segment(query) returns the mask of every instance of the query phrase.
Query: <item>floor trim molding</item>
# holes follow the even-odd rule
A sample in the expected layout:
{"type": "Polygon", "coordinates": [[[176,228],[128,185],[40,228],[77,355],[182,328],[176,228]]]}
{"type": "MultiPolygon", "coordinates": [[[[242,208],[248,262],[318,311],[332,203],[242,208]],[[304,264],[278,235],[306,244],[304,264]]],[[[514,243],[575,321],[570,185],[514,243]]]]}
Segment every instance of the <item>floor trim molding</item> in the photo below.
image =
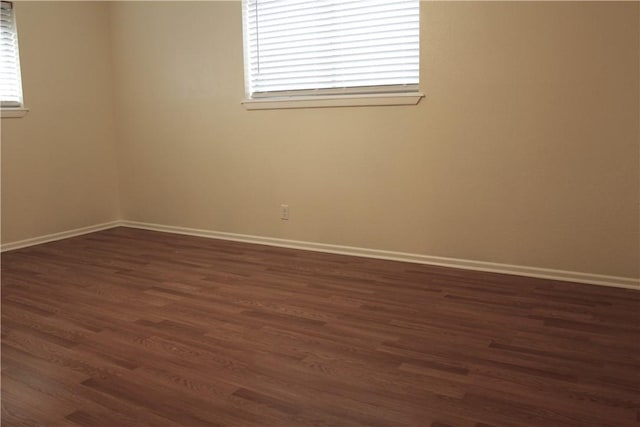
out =
{"type": "Polygon", "coordinates": [[[577,272],[488,262],[425,255],[381,250],[283,239],[214,231],[132,221],[121,221],[119,225],[127,227],[156,231],[210,238],[314,251],[381,259],[457,268],[468,270],[483,271],[580,283],[605,286],[640,290],[640,279],[577,272]]]}
{"type": "Polygon", "coordinates": [[[414,263],[507,274],[596,285],[640,290],[640,279],[533,267],[425,255],[355,247],[310,242],[206,230],[133,221],[113,221],[104,223],[46,235],[0,245],[0,252],[4,252],[73,237],[122,226],[147,230],[202,237],[313,251],[414,263]]]}
{"type": "Polygon", "coordinates": [[[122,221],[113,221],[110,222],[83,227],[61,232],[54,233],[4,244],[0,245],[0,252],[4,252],[27,247],[50,242],[61,240],[82,235],[117,227],[122,225],[122,221]]]}

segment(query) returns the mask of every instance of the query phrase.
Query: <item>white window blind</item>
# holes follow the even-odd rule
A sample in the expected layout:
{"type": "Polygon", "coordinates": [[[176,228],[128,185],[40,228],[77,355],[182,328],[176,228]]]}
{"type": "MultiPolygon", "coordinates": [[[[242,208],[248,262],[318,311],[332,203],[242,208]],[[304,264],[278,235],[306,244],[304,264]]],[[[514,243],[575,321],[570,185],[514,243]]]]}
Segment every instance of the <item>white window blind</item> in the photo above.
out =
{"type": "Polygon", "coordinates": [[[0,1],[0,21],[1,25],[0,30],[0,102],[2,107],[23,107],[23,102],[17,36],[14,12],[12,2],[0,1]]]}
{"type": "Polygon", "coordinates": [[[413,92],[418,90],[419,76],[419,0],[244,0],[245,57],[248,91],[251,98],[284,96],[400,92],[413,92]]]}

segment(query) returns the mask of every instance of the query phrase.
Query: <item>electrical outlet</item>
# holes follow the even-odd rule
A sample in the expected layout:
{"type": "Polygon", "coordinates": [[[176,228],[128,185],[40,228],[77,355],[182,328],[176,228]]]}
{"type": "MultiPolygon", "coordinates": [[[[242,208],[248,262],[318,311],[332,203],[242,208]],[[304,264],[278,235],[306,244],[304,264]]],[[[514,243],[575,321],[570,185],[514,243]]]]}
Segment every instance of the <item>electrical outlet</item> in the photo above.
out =
{"type": "Polygon", "coordinates": [[[289,218],[289,206],[286,204],[281,204],[280,209],[280,218],[283,220],[288,220],[289,218]]]}

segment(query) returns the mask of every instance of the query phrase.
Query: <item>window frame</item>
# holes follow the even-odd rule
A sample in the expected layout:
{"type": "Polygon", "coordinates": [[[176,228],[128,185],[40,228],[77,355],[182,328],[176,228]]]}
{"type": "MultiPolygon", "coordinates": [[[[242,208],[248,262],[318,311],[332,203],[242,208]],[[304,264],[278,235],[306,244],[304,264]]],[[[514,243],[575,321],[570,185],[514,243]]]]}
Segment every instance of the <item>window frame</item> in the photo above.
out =
{"type": "Polygon", "coordinates": [[[251,71],[250,50],[248,46],[249,36],[248,20],[246,14],[247,9],[246,4],[248,0],[242,0],[243,47],[244,61],[245,97],[241,104],[248,110],[307,108],[370,106],[415,105],[425,96],[420,90],[420,83],[401,85],[355,86],[343,88],[287,90],[251,93],[251,71]]]}

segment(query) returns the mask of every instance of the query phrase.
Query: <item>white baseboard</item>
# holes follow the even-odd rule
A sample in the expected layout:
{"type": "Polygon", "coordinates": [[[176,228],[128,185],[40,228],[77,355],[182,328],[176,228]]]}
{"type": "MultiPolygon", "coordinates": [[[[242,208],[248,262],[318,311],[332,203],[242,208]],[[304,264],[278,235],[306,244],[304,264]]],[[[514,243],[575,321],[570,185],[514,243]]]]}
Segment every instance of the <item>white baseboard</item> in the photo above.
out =
{"type": "Polygon", "coordinates": [[[448,267],[470,270],[491,272],[597,285],[640,290],[640,279],[568,271],[470,260],[363,248],[283,239],[171,226],[132,221],[114,221],[105,223],[37,237],[0,245],[0,251],[4,252],[95,232],[121,226],[163,232],[274,246],[338,254],[448,267]]]}
{"type": "Polygon", "coordinates": [[[55,233],[45,235],[18,241],[0,245],[0,252],[4,252],[50,242],[91,233],[121,226],[121,221],[114,221],[105,223],[84,227],[66,231],[55,233]]]}
{"type": "Polygon", "coordinates": [[[450,258],[372,249],[292,240],[214,231],[164,225],[130,221],[121,221],[120,226],[156,231],[258,244],[347,255],[432,265],[472,270],[508,274],[597,285],[640,290],[640,278],[619,277],[543,268],[450,258]]]}

